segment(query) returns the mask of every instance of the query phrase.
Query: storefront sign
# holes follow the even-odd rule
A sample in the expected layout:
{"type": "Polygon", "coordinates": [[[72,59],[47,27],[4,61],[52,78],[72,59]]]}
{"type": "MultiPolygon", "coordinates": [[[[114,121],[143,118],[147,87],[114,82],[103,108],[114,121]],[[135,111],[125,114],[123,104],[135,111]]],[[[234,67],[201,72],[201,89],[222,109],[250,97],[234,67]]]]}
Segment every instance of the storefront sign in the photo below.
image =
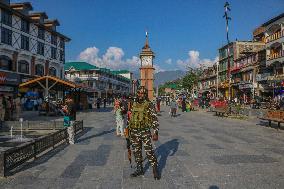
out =
{"type": "Polygon", "coordinates": [[[14,73],[2,72],[0,72],[0,84],[4,85],[8,84],[6,85],[18,85],[19,83],[19,75],[14,73]]]}

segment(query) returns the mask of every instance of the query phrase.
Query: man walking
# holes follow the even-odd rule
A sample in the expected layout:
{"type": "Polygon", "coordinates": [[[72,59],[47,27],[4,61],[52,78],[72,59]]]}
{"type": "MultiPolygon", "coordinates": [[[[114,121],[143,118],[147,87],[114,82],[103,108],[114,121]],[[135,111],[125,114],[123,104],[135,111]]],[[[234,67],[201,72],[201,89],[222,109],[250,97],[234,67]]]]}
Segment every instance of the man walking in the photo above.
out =
{"type": "Polygon", "coordinates": [[[144,174],[143,165],[142,148],[142,144],[143,144],[148,159],[153,169],[154,180],[159,180],[160,177],[157,166],[157,159],[155,154],[153,148],[151,141],[151,137],[154,141],[158,141],[158,135],[159,125],[154,105],[147,99],[146,95],[146,91],[144,87],[140,87],[137,92],[137,101],[133,103],[131,116],[129,122],[130,137],[131,143],[134,153],[136,164],[137,164],[136,171],[129,176],[136,177],[144,174]],[[155,130],[154,131],[153,137],[151,133],[151,129],[155,130]]]}
{"type": "Polygon", "coordinates": [[[63,108],[64,113],[65,111],[64,122],[64,126],[67,127],[67,131],[69,140],[69,144],[74,144],[74,137],[75,133],[74,132],[74,125],[76,118],[76,107],[71,98],[72,97],[67,97],[66,102],[63,108]]]}

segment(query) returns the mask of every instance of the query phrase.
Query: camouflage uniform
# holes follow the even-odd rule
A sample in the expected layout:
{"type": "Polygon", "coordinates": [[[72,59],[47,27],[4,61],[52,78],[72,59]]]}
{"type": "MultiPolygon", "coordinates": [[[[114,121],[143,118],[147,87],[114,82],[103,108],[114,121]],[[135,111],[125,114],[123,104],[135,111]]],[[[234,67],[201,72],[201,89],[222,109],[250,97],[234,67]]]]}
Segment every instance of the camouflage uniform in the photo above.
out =
{"type": "Polygon", "coordinates": [[[155,155],[151,141],[152,137],[150,129],[152,128],[154,131],[154,133],[158,134],[159,126],[157,115],[154,105],[150,102],[149,101],[145,101],[142,103],[135,102],[133,105],[132,110],[132,114],[129,122],[130,136],[131,144],[134,152],[135,160],[137,164],[137,166],[142,166],[143,161],[142,152],[142,143],[143,143],[146,154],[149,161],[152,166],[152,167],[157,166],[157,159],[155,155]]]}

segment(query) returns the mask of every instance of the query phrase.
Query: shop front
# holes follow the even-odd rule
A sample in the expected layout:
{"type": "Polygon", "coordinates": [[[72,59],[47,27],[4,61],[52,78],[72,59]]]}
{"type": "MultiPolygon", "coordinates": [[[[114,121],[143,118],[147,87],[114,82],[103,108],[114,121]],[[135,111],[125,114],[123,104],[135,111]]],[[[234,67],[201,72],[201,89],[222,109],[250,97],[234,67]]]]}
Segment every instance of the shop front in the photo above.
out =
{"type": "Polygon", "coordinates": [[[252,100],[253,96],[253,83],[247,82],[241,82],[239,85],[240,94],[243,94],[240,97],[241,101],[244,103],[248,103],[252,100]]]}
{"type": "Polygon", "coordinates": [[[0,71],[0,94],[2,94],[6,96],[12,96],[17,94],[18,92],[18,86],[20,82],[20,78],[18,74],[16,73],[6,72],[0,71]]]}

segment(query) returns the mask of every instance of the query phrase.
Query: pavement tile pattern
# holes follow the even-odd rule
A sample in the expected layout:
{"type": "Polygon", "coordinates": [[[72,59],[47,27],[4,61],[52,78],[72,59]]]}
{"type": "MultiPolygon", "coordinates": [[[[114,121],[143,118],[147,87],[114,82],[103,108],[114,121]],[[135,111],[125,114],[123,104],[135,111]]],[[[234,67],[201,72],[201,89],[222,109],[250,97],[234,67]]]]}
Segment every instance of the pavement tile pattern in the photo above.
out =
{"type": "Polygon", "coordinates": [[[14,189],[21,188],[51,188],[71,188],[118,189],[122,188],[127,189],[191,189],[225,189],[244,188],[259,189],[284,188],[284,134],[283,130],[278,131],[273,128],[265,127],[263,123],[253,121],[237,120],[217,117],[210,113],[201,111],[197,112],[180,113],[175,119],[169,116],[167,107],[163,107],[159,117],[160,124],[159,141],[154,144],[162,179],[158,181],[153,180],[152,169],[147,160],[144,160],[145,176],[137,178],[129,178],[130,173],[134,170],[134,165],[131,169],[127,156],[125,140],[115,135],[115,121],[113,112],[109,108],[94,112],[84,112],[79,114],[78,118],[84,120],[85,131],[76,139],[77,143],[73,145],[63,145],[40,158],[13,171],[9,177],[0,179],[0,188],[14,189]]]}

